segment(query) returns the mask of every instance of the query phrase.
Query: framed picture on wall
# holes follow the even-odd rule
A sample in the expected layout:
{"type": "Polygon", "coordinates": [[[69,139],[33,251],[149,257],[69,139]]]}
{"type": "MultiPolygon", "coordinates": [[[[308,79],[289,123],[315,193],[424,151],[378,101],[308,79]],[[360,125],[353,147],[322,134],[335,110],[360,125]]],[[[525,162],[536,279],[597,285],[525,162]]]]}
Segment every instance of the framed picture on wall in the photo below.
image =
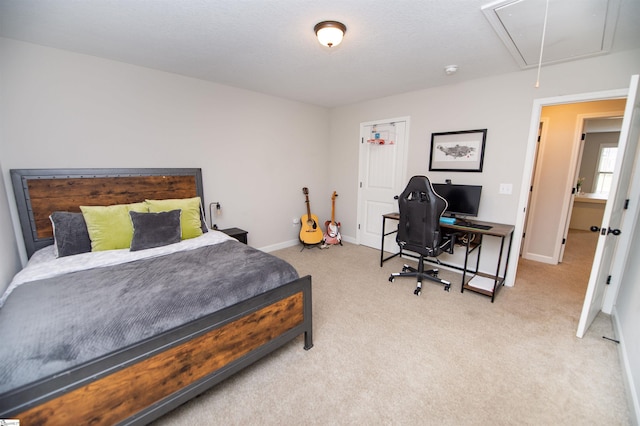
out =
{"type": "Polygon", "coordinates": [[[452,171],[475,172],[482,172],[487,129],[479,129],[477,130],[470,130],[435,133],[431,133],[431,146],[429,166],[429,171],[452,171]]]}

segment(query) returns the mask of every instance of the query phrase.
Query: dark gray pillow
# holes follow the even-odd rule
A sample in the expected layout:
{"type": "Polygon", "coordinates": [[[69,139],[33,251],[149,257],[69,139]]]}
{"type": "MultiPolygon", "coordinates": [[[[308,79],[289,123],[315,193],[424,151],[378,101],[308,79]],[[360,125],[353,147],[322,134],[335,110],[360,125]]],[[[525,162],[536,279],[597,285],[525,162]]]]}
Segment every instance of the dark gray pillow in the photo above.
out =
{"type": "Polygon", "coordinates": [[[173,244],[181,241],[181,228],[180,223],[181,209],[166,212],[148,213],[141,213],[133,211],[129,212],[132,220],[134,232],[131,244],[130,251],[136,251],[173,244]]]}
{"type": "Polygon", "coordinates": [[[56,211],[49,216],[53,226],[54,234],[54,241],[57,257],[63,257],[82,253],[91,252],[91,242],[85,221],[82,213],[64,212],[56,211]]]}
{"type": "Polygon", "coordinates": [[[208,226],[205,219],[205,214],[202,203],[202,199],[200,205],[200,217],[201,227],[203,234],[208,232],[208,226]]]}

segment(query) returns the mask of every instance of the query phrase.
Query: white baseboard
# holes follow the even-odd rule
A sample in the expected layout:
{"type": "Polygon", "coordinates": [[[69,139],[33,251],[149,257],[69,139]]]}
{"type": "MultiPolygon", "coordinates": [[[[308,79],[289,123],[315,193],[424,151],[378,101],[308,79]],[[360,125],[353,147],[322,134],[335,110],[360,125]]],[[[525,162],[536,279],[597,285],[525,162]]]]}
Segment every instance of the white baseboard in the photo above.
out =
{"type": "Polygon", "coordinates": [[[524,254],[523,253],[522,258],[539,262],[549,264],[556,265],[557,263],[551,257],[534,254],[528,253],[530,254],[524,254]]]}
{"type": "Polygon", "coordinates": [[[357,244],[356,241],[356,239],[352,237],[342,235],[342,241],[353,244],[357,244]]]}
{"type": "MultiPolygon", "coordinates": [[[[267,253],[286,248],[292,247],[301,244],[300,240],[296,239],[263,247],[257,248],[262,251],[267,253]]],[[[356,244],[355,238],[346,236],[342,236],[342,241],[347,243],[356,244]]]]}
{"type": "Polygon", "coordinates": [[[267,246],[258,248],[260,250],[267,253],[278,250],[290,247],[301,244],[299,240],[295,239],[296,240],[291,240],[267,246]]]}
{"type": "Polygon", "coordinates": [[[626,393],[630,410],[631,424],[640,425],[640,401],[636,386],[631,369],[628,353],[625,343],[625,338],[621,331],[615,305],[611,316],[615,335],[620,342],[618,349],[622,370],[622,374],[626,393]]]}

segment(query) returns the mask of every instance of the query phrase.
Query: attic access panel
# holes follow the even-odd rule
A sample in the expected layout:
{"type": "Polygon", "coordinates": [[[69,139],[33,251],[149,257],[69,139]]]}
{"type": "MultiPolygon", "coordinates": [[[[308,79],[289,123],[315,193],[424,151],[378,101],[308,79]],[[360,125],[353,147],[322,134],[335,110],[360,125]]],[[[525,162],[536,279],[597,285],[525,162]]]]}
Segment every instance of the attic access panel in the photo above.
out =
{"type": "MultiPolygon", "coordinates": [[[[618,13],[620,0],[549,0],[549,6],[542,64],[549,64],[608,53],[611,49],[618,13]]],[[[482,7],[483,12],[520,67],[524,69],[537,66],[540,58],[540,52],[546,5],[545,0],[501,0],[482,7]]]]}

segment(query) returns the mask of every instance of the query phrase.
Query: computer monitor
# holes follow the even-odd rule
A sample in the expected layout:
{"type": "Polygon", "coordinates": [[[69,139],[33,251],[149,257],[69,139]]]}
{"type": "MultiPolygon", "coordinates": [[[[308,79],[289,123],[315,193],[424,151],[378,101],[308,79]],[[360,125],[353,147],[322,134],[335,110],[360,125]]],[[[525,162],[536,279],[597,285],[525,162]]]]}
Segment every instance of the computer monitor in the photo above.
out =
{"type": "Polygon", "coordinates": [[[449,203],[445,214],[452,217],[461,216],[470,216],[475,217],[478,215],[482,186],[476,185],[466,185],[450,184],[432,183],[433,189],[449,203]]]}

